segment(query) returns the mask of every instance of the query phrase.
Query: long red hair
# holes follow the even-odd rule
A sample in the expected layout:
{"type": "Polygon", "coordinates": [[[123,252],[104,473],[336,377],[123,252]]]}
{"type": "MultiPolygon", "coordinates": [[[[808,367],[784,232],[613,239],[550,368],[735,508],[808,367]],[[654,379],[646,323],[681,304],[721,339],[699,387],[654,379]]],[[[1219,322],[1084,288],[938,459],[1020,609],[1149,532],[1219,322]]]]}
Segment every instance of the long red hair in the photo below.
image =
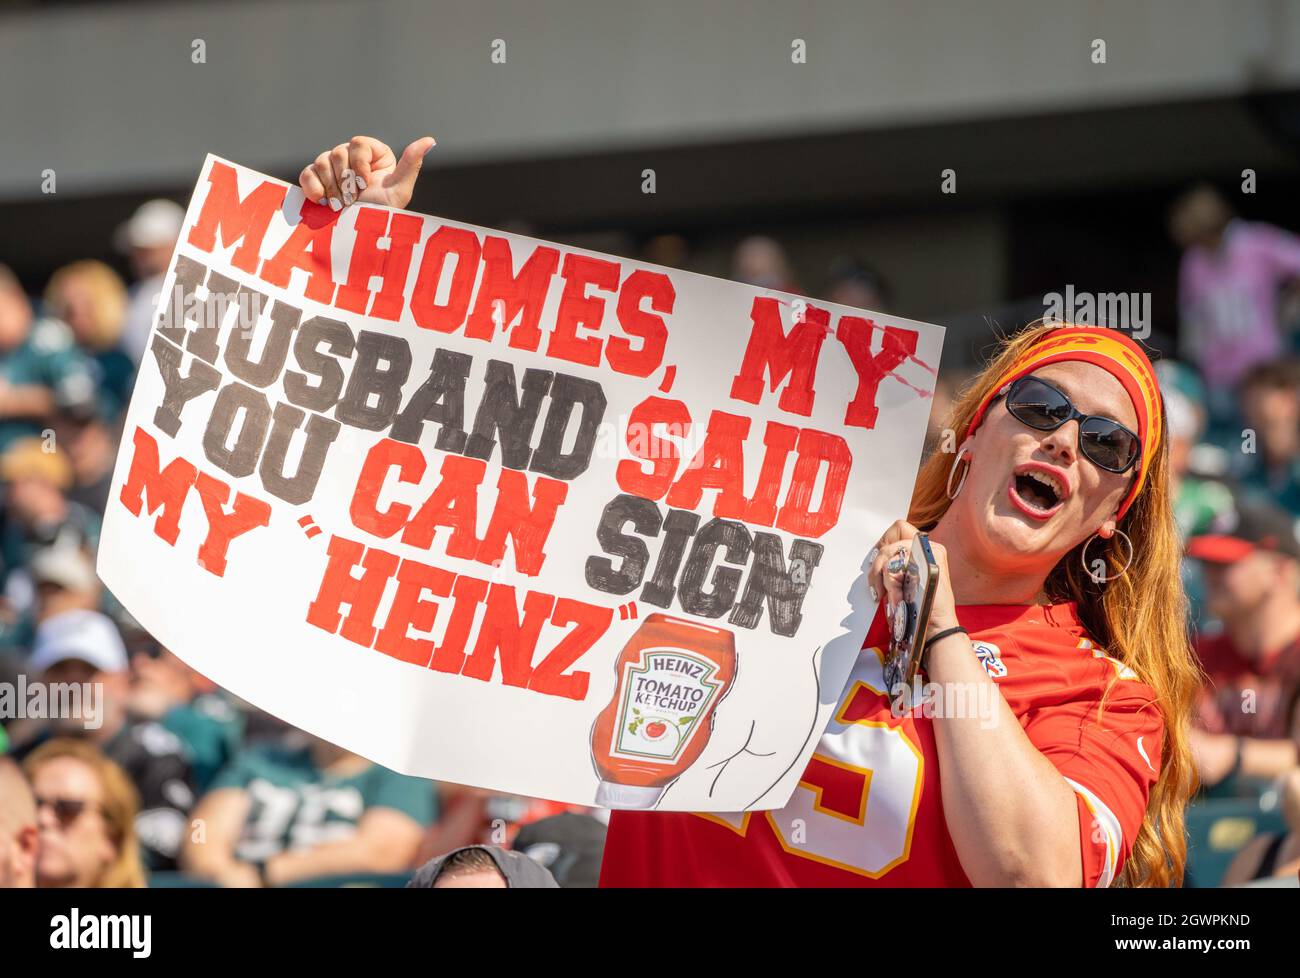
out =
{"type": "MultiPolygon", "coordinates": [[[[1127,552],[1121,545],[1103,549],[1094,540],[1088,559],[1106,559],[1106,583],[1096,584],[1084,569],[1081,553],[1086,541],[1062,557],[1045,582],[1045,592],[1053,602],[1076,600],[1080,617],[1094,641],[1127,666],[1154,691],[1165,723],[1160,773],[1148,800],[1147,813],[1118,881],[1126,885],[1167,886],[1180,884],[1186,863],[1184,808],[1197,783],[1189,741],[1190,713],[1202,678],[1192,646],[1186,598],[1180,575],[1182,547],[1173,517],[1167,439],[1161,438],[1145,484],[1118,525],[1132,541],[1133,553],[1127,572],[1121,572],[1127,552]]],[[[993,359],[956,395],[945,427],[952,432],[965,432],[980,402],[1023,352],[1060,324],[1035,324],[1003,340],[993,359]]],[[[954,455],[937,450],[920,467],[908,518],[920,530],[931,530],[951,505],[946,491],[954,455]]]]}

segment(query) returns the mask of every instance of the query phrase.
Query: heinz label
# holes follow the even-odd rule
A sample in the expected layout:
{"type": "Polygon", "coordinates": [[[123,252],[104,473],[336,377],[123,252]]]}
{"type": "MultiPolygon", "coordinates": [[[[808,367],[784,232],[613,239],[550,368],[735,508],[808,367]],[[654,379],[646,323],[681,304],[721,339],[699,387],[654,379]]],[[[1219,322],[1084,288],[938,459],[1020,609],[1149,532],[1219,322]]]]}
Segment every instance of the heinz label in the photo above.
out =
{"type": "Polygon", "coordinates": [[[696,735],[722,685],[716,678],[719,665],[702,657],[679,649],[656,648],[644,651],[644,667],[628,662],[621,686],[625,694],[619,711],[611,756],[676,762],[696,735]]]}
{"type": "Polygon", "coordinates": [[[613,696],[594,721],[591,740],[593,763],[600,779],[594,801],[601,807],[643,809],[653,808],[675,780],[698,759],[710,738],[715,712],[736,678],[736,659],[733,634],[724,629],[656,612],[648,617],[626,643],[614,666],[617,683],[613,696]]]}

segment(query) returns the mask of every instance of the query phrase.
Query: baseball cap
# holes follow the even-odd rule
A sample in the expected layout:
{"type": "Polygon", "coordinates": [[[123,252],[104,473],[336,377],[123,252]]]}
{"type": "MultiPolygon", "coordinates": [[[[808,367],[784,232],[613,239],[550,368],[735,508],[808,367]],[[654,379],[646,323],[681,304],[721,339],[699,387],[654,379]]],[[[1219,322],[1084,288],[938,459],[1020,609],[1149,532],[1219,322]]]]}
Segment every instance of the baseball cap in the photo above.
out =
{"type": "Polygon", "coordinates": [[[91,591],[97,587],[98,581],[93,564],[89,556],[76,547],[56,544],[39,550],[33,555],[27,566],[32,578],[38,584],[52,584],[70,591],[91,591]]]}
{"type": "Polygon", "coordinates": [[[1205,386],[1196,369],[1190,365],[1174,359],[1162,358],[1153,365],[1160,388],[1166,398],[1176,391],[1193,404],[1203,404],[1206,399],[1205,386]]]}
{"type": "Polygon", "coordinates": [[[508,888],[559,888],[556,880],[548,870],[523,853],[502,849],[496,846],[478,845],[462,847],[430,861],[419,868],[407,884],[407,888],[432,888],[446,861],[456,854],[466,849],[480,849],[486,852],[494,862],[504,878],[508,888]]]}
{"type": "Polygon", "coordinates": [[[1187,544],[1186,552],[1188,556],[1211,563],[1234,563],[1258,551],[1274,552],[1300,561],[1300,542],[1297,538],[1295,520],[1289,513],[1268,502],[1251,500],[1238,502],[1214,528],[1212,532],[1192,537],[1187,544]]]}
{"type": "Polygon", "coordinates": [[[32,672],[41,673],[60,662],[71,660],[83,661],[104,672],[121,672],[128,668],[128,659],[124,644],[117,629],[108,617],[96,611],[73,610],[61,613],[45,621],[37,628],[28,667],[32,672]]]}
{"type": "Polygon", "coordinates": [[[142,204],[126,222],[119,226],[114,236],[114,243],[119,251],[127,251],[132,248],[147,248],[173,244],[179,236],[184,221],[185,211],[181,206],[171,200],[155,199],[142,204]]]}

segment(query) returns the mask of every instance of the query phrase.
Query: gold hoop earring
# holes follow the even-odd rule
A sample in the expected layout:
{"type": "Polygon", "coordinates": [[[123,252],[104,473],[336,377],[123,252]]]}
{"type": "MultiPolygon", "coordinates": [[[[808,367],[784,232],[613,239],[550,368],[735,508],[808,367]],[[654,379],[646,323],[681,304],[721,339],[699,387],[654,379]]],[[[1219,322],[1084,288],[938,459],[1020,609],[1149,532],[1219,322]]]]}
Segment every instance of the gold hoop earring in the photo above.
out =
{"type": "Polygon", "coordinates": [[[970,469],[970,463],[968,460],[966,468],[963,472],[955,492],[952,487],[953,477],[956,471],[957,466],[960,462],[962,457],[969,450],[963,445],[958,451],[955,457],[948,476],[946,492],[949,499],[954,500],[961,490],[963,486],[970,469]]]}
{"type": "Polygon", "coordinates": [[[1090,569],[1086,556],[1087,550],[1093,539],[1097,538],[1099,534],[1095,533],[1087,540],[1081,551],[1081,560],[1085,571],[1095,584],[1104,584],[1123,576],[1127,571],[1132,562],[1134,554],[1133,544],[1127,534],[1117,528],[1114,533],[1118,536],[1123,538],[1128,547],[1128,558],[1120,572],[1112,576],[1107,576],[1104,572],[1098,573],[1090,569]]]}

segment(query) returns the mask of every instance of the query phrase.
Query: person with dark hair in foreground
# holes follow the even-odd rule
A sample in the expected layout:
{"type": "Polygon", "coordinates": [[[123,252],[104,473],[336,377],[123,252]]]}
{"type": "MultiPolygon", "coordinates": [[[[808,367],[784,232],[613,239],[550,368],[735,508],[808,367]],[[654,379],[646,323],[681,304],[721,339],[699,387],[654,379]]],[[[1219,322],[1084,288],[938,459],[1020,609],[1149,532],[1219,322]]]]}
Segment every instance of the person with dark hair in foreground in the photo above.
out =
{"type": "Polygon", "coordinates": [[[431,860],[418,869],[408,884],[407,888],[559,888],[550,872],[523,853],[506,850],[493,846],[467,846],[431,860]]]}

